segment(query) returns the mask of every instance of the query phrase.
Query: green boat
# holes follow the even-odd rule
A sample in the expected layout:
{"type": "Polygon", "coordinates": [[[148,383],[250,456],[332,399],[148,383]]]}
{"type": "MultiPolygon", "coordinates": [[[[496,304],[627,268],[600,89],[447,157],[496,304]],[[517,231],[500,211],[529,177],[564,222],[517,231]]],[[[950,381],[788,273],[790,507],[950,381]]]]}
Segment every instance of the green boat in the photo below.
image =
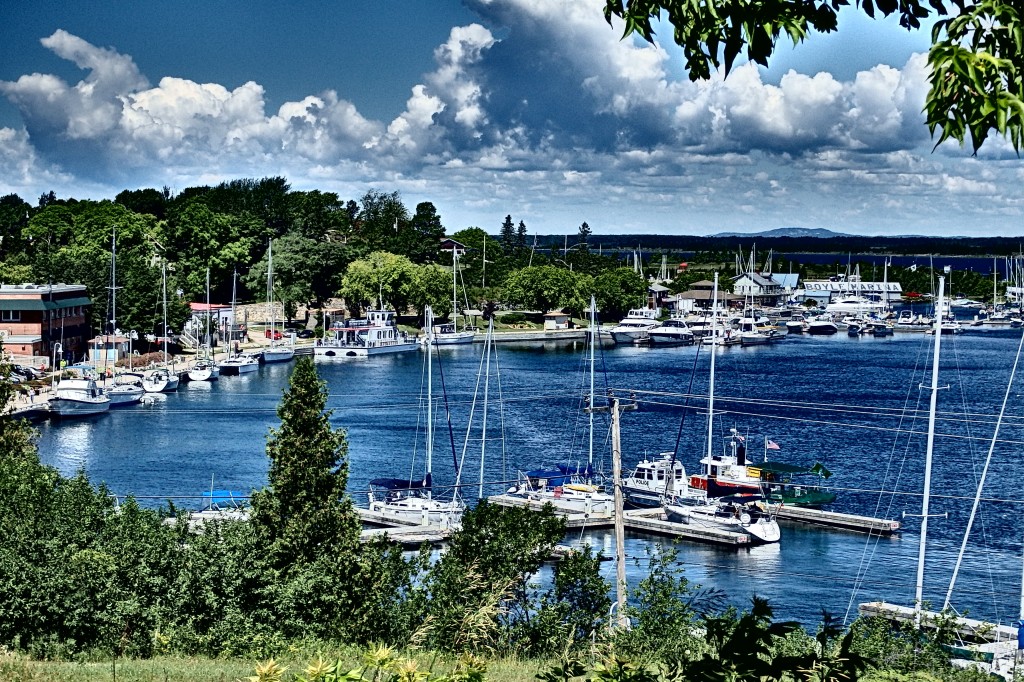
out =
{"type": "Polygon", "coordinates": [[[764,461],[759,463],[746,465],[748,476],[760,478],[763,493],[769,502],[790,506],[813,508],[819,508],[836,500],[836,494],[823,488],[821,483],[832,475],[820,462],[808,467],[779,462],[764,461]]]}

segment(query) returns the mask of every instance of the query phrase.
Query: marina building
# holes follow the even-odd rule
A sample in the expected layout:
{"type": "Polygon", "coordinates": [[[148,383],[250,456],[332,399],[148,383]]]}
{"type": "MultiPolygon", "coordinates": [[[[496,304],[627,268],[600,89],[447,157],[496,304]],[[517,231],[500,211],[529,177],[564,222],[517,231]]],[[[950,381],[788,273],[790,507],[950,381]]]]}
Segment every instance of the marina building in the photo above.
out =
{"type": "Polygon", "coordinates": [[[92,303],[87,294],[86,285],[68,284],[25,284],[0,284],[0,340],[8,353],[24,358],[32,358],[35,365],[37,361],[50,361],[56,344],[60,344],[63,357],[73,360],[83,357],[88,349],[88,341],[91,335],[87,317],[88,310],[92,303]]]}

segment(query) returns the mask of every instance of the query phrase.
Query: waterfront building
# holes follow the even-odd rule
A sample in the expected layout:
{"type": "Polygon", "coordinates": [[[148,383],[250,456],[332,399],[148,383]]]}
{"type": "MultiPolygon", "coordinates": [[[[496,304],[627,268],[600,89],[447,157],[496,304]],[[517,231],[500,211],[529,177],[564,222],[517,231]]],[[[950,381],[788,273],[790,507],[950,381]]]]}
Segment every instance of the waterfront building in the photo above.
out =
{"type": "Polygon", "coordinates": [[[88,349],[88,341],[91,335],[87,317],[88,308],[92,305],[85,285],[59,283],[55,284],[26,284],[0,284],[0,338],[7,353],[31,360],[33,365],[50,360],[55,344],[59,343],[65,358],[73,361],[82,357],[88,349]]]}

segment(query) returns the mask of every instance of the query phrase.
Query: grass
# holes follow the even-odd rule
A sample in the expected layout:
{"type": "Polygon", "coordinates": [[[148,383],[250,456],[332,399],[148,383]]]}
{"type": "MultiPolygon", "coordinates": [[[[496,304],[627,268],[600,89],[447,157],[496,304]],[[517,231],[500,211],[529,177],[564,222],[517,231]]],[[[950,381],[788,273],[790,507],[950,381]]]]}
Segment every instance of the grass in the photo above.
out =
{"type": "MultiPolygon", "coordinates": [[[[245,679],[255,674],[256,660],[170,657],[166,656],[143,660],[116,660],[116,670],[111,661],[82,663],[68,662],[33,661],[18,655],[0,654],[0,680],[8,682],[232,682],[245,679]]],[[[535,680],[535,675],[547,666],[543,661],[503,659],[489,662],[486,677],[487,682],[525,682],[535,680]]],[[[278,660],[287,670],[284,680],[289,682],[317,657],[313,654],[296,657],[284,657],[278,660]]],[[[427,654],[416,654],[420,670],[433,668],[435,672],[449,671],[451,667],[451,661],[437,660],[427,654]]],[[[325,652],[324,657],[332,661],[339,657],[346,662],[347,670],[360,666],[360,657],[357,651],[349,649],[341,652],[325,652]]]]}

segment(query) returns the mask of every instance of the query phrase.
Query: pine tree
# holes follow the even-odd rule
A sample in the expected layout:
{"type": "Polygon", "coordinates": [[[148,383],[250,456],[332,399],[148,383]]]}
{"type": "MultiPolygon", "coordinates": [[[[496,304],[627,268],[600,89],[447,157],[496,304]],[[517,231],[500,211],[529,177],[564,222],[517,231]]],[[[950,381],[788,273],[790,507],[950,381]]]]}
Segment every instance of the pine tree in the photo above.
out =
{"type": "Polygon", "coordinates": [[[516,241],[515,228],[511,215],[507,215],[502,225],[499,238],[503,251],[507,254],[514,253],[516,241]]]}
{"type": "Polygon", "coordinates": [[[278,409],[281,425],[279,429],[271,429],[267,443],[267,454],[270,460],[269,486],[254,495],[252,521],[257,531],[266,541],[274,566],[283,567],[307,564],[326,554],[355,548],[358,543],[360,525],[346,490],[348,476],[347,441],[345,431],[332,429],[329,419],[332,411],[326,411],[326,382],[320,379],[311,358],[302,358],[297,361],[287,390],[278,409]]]}
{"type": "Polygon", "coordinates": [[[516,232],[516,248],[519,250],[526,250],[526,236],[527,230],[524,222],[521,220],[518,225],[516,232]]]}

